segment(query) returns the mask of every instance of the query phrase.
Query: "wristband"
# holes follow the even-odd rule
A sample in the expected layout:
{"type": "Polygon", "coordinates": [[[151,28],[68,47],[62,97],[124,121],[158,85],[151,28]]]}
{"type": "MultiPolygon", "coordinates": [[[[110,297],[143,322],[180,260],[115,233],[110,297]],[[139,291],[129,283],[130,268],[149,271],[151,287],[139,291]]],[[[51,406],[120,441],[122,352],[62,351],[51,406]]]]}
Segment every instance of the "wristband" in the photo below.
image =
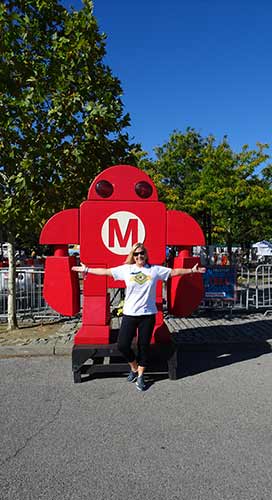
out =
{"type": "Polygon", "coordinates": [[[83,272],[83,278],[86,279],[88,272],[89,269],[86,265],[85,268],[83,272]]]}

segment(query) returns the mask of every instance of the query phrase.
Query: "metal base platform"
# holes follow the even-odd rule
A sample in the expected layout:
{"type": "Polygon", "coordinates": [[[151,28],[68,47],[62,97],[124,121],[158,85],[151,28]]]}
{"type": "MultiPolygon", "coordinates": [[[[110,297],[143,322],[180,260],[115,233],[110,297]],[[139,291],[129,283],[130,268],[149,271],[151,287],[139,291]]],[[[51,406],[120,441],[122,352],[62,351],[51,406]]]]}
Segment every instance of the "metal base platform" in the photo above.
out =
{"type": "MultiPolygon", "coordinates": [[[[82,374],[87,372],[89,376],[95,373],[127,373],[129,368],[117,347],[116,343],[105,345],[95,345],[91,344],[85,345],[74,345],[72,352],[72,366],[74,381],[76,383],[82,382],[82,374]],[[89,359],[91,363],[85,364],[89,359]]],[[[168,372],[169,380],[177,380],[177,350],[176,345],[172,342],[167,344],[152,344],[150,347],[150,361],[146,373],[163,372],[168,372]]]]}

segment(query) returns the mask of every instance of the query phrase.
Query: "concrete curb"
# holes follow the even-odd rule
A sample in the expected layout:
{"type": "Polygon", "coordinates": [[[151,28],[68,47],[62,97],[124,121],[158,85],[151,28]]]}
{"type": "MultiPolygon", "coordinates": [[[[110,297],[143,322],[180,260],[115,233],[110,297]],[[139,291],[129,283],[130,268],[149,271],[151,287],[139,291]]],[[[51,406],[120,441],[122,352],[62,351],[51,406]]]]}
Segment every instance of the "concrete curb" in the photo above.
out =
{"type": "MultiPolygon", "coordinates": [[[[200,317],[184,318],[180,319],[174,318],[166,318],[166,323],[180,352],[209,352],[261,350],[264,352],[272,352],[272,318],[265,318],[263,314],[256,314],[249,317],[226,319],[200,317]]],[[[7,343],[0,345],[0,359],[19,357],[58,356],[71,356],[74,343],[74,335],[79,326],[80,322],[78,319],[74,321],[68,321],[63,324],[55,335],[46,339],[38,339],[26,340],[21,343],[7,343]]],[[[118,326],[120,321],[118,317],[118,326]]]]}
{"type": "Polygon", "coordinates": [[[23,357],[28,358],[26,357],[53,356],[53,348],[52,343],[49,347],[49,345],[38,346],[34,345],[19,345],[13,346],[15,345],[8,346],[8,345],[0,347],[0,359],[19,357],[23,357]]]}
{"type": "MultiPolygon", "coordinates": [[[[261,350],[267,353],[272,351],[272,340],[267,341],[241,342],[202,342],[177,342],[177,347],[180,352],[225,352],[229,351],[233,352],[244,351],[257,350],[257,351],[261,350]]],[[[63,344],[57,342],[56,344],[45,345],[41,346],[35,345],[28,345],[4,346],[0,347],[0,359],[5,359],[19,357],[27,358],[32,357],[56,356],[63,357],[71,357],[73,347],[73,343],[63,344]]]]}
{"type": "Polygon", "coordinates": [[[26,357],[53,356],[71,356],[73,345],[73,343],[66,344],[56,343],[51,342],[45,345],[29,344],[31,345],[6,345],[0,347],[0,359],[10,358],[17,357],[26,357]]]}

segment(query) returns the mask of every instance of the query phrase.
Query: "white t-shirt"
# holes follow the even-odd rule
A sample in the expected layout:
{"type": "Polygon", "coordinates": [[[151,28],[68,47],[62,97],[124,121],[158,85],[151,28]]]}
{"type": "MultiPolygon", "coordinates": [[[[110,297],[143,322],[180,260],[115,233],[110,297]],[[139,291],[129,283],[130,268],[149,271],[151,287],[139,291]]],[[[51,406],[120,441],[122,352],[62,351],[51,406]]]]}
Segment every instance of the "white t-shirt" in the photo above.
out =
{"type": "Polygon", "coordinates": [[[112,275],[115,280],[124,280],[126,284],[126,293],[123,311],[124,315],[131,315],[135,316],[144,315],[148,315],[157,313],[156,300],[156,285],[158,280],[166,281],[168,279],[171,272],[171,268],[155,265],[146,265],[143,267],[139,267],[134,264],[125,264],[111,269],[112,275]]]}

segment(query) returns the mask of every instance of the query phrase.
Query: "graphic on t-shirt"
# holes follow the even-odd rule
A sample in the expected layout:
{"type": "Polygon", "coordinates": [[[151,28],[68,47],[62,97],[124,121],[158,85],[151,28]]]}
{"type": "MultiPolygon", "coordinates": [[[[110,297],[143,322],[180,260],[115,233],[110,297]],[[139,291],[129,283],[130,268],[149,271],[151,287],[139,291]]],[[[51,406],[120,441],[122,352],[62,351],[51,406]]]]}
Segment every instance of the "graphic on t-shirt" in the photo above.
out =
{"type": "Polygon", "coordinates": [[[142,285],[146,283],[146,282],[151,280],[151,277],[141,272],[137,272],[139,273],[133,273],[130,278],[130,281],[135,282],[140,285],[142,285]]]}

